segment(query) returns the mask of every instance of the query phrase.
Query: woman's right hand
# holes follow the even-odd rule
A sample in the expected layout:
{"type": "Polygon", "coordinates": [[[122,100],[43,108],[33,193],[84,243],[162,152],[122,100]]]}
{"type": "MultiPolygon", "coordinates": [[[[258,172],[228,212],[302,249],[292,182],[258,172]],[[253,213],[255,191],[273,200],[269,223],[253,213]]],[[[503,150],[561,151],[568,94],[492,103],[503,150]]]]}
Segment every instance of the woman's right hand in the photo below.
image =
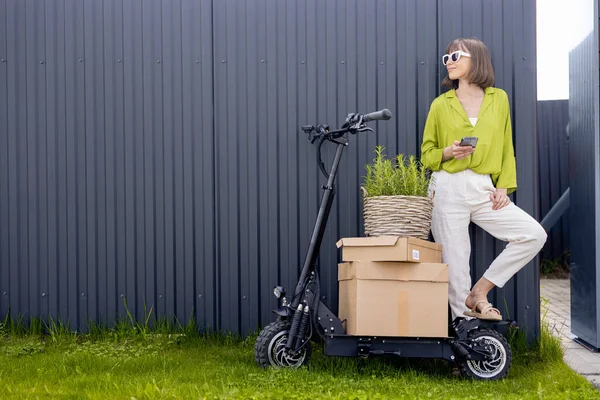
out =
{"type": "Polygon", "coordinates": [[[460,146],[460,141],[454,141],[452,145],[444,148],[443,155],[443,160],[441,161],[446,161],[450,159],[455,158],[459,160],[463,159],[472,154],[475,150],[475,148],[471,146],[460,146]]]}

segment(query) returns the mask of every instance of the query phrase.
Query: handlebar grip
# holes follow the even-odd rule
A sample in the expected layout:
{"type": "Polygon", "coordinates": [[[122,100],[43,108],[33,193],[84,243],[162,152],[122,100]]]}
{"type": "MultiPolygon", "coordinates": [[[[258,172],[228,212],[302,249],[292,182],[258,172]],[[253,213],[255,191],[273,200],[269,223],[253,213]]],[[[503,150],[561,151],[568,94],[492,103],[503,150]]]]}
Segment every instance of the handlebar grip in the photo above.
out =
{"type": "Polygon", "coordinates": [[[387,109],[383,109],[383,110],[378,111],[363,115],[363,122],[367,122],[375,120],[389,120],[392,116],[391,112],[387,109]]]}

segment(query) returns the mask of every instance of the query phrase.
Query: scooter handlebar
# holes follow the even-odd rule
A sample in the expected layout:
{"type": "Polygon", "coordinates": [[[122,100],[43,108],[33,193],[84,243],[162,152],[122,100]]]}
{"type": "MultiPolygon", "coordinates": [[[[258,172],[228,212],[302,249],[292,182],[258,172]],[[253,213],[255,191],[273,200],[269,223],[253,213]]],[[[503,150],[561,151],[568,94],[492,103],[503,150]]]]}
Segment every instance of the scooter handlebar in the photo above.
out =
{"type": "Polygon", "coordinates": [[[382,110],[366,114],[364,114],[362,120],[363,122],[367,122],[375,120],[389,120],[392,116],[391,112],[387,109],[382,109],[382,110]]]}

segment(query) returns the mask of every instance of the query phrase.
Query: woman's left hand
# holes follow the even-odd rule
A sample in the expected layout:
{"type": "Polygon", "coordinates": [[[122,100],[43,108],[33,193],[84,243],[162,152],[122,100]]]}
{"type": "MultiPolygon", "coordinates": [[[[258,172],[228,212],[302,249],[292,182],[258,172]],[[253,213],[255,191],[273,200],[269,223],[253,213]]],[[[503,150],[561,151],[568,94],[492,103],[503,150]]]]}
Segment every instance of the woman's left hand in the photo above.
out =
{"type": "Polygon", "coordinates": [[[493,203],[492,208],[494,210],[498,210],[510,204],[511,201],[507,194],[507,190],[503,188],[498,188],[495,192],[490,195],[490,199],[493,203]]]}

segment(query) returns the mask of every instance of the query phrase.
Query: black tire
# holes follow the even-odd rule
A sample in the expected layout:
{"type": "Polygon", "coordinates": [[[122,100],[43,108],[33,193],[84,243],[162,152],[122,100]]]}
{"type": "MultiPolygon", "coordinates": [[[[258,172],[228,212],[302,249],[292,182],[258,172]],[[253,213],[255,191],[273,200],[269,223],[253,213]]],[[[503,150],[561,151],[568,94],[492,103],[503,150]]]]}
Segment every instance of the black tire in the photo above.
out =
{"type": "Polygon", "coordinates": [[[490,346],[493,353],[493,360],[478,361],[462,359],[459,363],[462,375],[468,378],[478,380],[499,380],[504,378],[507,374],[510,368],[512,361],[512,352],[505,337],[494,330],[481,328],[473,331],[469,334],[469,341],[474,342],[484,340],[488,342],[485,344],[490,346]]]}
{"type": "Polygon", "coordinates": [[[272,366],[273,367],[297,368],[308,363],[311,352],[311,343],[307,342],[299,353],[293,357],[286,354],[285,347],[291,325],[288,321],[278,320],[268,325],[260,332],[255,345],[255,357],[258,365],[265,368],[272,366]]]}

